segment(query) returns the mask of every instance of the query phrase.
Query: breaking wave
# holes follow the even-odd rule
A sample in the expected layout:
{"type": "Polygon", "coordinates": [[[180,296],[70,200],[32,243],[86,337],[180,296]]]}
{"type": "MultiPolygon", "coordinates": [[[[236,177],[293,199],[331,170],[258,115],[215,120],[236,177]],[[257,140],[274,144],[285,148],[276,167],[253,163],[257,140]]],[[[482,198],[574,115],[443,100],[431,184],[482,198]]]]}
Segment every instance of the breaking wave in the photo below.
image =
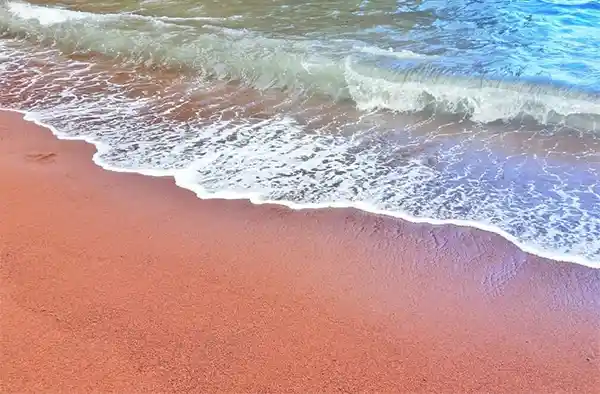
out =
{"type": "Polygon", "coordinates": [[[351,40],[319,41],[298,37],[270,37],[245,30],[231,30],[213,23],[215,18],[153,17],[131,13],[119,14],[96,14],[8,1],[0,11],[0,29],[5,37],[18,37],[57,48],[67,55],[103,55],[125,64],[153,68],[158,67],[195,74],[205,79],[233,81],[258,89],[279,89],[295,96],[321,95],[337,101],[351,100],[362,110],[385,109],[404,113],[419,112],[450,114],[482,123],[498,121],[529,120],[541,124],[562,125],[583,130],[596,130],[600,117],[600,99],[598,95],[547,85],[451,75],[435,57],[404,50],[387,50],[351,40]],[[382,66],[391,63],[393,67],[382,66]]]}

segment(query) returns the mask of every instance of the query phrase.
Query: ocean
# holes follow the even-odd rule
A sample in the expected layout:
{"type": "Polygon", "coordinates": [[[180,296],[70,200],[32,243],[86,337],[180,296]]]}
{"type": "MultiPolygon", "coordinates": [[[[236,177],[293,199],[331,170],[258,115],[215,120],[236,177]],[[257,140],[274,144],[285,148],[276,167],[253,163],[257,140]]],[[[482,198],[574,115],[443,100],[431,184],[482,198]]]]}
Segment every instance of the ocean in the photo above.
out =
{"type": "Polygon", "coordinates": [[[137,172],[154,176],[173,176],[179,186],[193,190],[202,198],[250,199],[254,203],[279,203],[295,208],[352,207],[420,222],[471,226],[500,234],[525,251],[549,258],[600,268],[600,2],[556,0],[360,1],[225,0],[221,1],[70,1],[0,1],[0,107],[24,111],[29,119],[50,126],[59,138],[82,139],[97,145],[96,163],[110,170],[137,172]]]}

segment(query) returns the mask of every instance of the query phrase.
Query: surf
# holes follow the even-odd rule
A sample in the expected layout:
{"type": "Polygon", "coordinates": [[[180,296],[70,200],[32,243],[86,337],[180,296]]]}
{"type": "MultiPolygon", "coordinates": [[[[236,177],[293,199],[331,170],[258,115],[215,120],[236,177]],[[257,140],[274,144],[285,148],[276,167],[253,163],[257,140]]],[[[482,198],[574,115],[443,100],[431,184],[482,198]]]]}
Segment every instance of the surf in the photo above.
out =
{"type": "Polygon", "coordinates": [[[259,90],[276,89],[288,92],[290,96],[322,95],[336,101],[352,100],[361,111],[388,110],[404,113],[419,112],[450,114],[477,122],[488,123],[497,121],[530,120],[540,124],[562,125],[582,130],[596,130],[600,115],[600,99],[597,95],[551,85],[508,81],[485,76],[469,77],[449,74],[436,58],[405,50],[391,51],[350,40],[337,40],[333,43],[316,42],[298,37],[284,39],[265,36],[248,31],[236,34],[216,25],[187,26],[168,22],[169,18],[158,18],[130,14],[96,14],[10,1],[4,5],[0,21],[4,36],[20,37],[56,48],[66,55],[102,54],[118,62],[151,68],[156,67],[184,72],[208,79],[239,83],[259,90]],[[378,67],[382,58],[401,63],[394,69],[378,67]],[[137,22],[133,31],[127,27],[131,20],[137,22]]]}

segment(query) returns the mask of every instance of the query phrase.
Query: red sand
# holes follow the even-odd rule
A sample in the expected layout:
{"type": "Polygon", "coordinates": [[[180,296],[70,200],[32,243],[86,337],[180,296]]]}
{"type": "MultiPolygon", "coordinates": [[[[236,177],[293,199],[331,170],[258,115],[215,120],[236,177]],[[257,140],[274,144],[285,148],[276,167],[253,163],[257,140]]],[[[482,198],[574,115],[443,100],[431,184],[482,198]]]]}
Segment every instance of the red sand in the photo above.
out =
{"type": "Polygon", "coordinates": [[[58,141],[48,131],[23,121],[17,113],[0,113],[0,199],[1,391],[7,393],[38,392],[231,392],[266,391],[555,392],[600,392],[600,270],[545,260],[525,254],[497,236],[464,227],[418,225],[350,210],[292,211],[278,206],[254,206],[244,201],[198,200],[192,193],[175,187],[172,180],[106,172],[91,163],[93,148],[85,143],[58,141]]]}

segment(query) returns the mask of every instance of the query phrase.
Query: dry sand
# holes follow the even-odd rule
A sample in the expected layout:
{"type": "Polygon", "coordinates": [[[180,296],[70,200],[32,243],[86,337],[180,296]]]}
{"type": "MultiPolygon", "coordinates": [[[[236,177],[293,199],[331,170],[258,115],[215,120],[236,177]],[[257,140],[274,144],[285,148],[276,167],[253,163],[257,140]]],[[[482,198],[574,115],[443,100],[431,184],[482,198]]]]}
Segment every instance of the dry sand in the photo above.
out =
{"type": "Polygon", "coordinates": [[[174,185],[172,179],[106,172],[92,164],[93,147],[81,142],[58,141],[46,130],[24,121],[18,113],[0,113],[0,362],[2,393],[37,392],[283,392],[390,391],[419,392],[600,392],[600,270],[541,259],[524,253],[496,235],[463,227],[418,225],[348,209],[295,211],[276,206],[255,206],[243,201],[201,200],[174,185]]]}

